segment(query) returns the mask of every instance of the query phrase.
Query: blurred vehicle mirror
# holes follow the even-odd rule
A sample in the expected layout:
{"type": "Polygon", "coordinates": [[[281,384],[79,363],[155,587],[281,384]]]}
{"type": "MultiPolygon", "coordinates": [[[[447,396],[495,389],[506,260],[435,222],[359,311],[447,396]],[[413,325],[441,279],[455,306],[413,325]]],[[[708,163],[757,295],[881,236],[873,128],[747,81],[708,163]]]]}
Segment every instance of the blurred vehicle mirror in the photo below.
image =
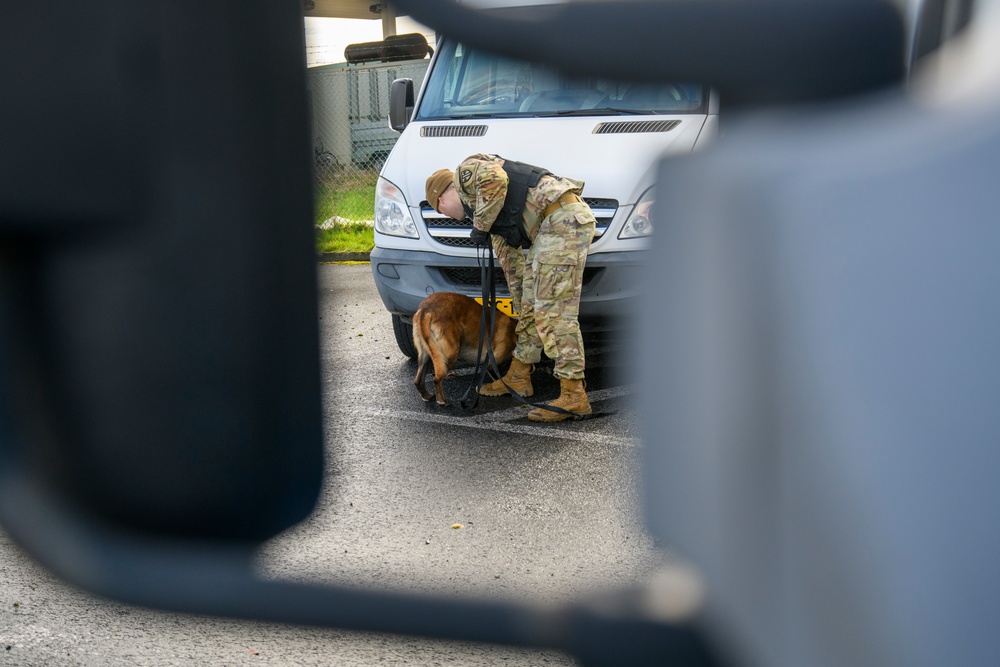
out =
{"type": "MultiPolygon", "coordinates": [[[[156,6],[101,0],[85,5],[59,0],[54,8],[2,10],[0,54],[25,65],[0,74],[11,97],[0,110],[3,126],[19,128],[0,161],[0,518],[11,535],[43,564],[76,585],[125,601],[179,611],[569,650],[586,664],[719,664],[720,656],[764,664],[981,664],[998,649],[987,619],[995,617],[997,534],[987,517],[999,499],[986,471],[997,468],[994,363],[996,330],[992,165],[1000,147],[990,71],[981,97],[960,110],[917,106],[901,92],[908,62],[906,31],[897,6],[876,1],[586,2],[488,13],[446,0],[398,0],[399,11],[484,49],[598,76],[707,82],[735,117],[725,142],[701,155],[662,163],[654,244],[665,259],[650,270],[641,338],[649,528],[704,567],[708,586],[704,605],[672,606],[683,590],[670,581],[551,609],[525,603],[442,598],[260,580],[249,567],[253,546],[304,519],[317,501],[323,468],[317,314],[301,8],[291,3],[156,6]],[[44,23],[76,56],[67,61],[36,38],[44,23]],[[52,180],[71,186],[54,194],[52,180]]],[[[405,125],[414,90],[396,81],[392,127],[405,125]]],[[[982,41],[996,36],[996,22],[974,17],[966,31],[982,41]]]]}

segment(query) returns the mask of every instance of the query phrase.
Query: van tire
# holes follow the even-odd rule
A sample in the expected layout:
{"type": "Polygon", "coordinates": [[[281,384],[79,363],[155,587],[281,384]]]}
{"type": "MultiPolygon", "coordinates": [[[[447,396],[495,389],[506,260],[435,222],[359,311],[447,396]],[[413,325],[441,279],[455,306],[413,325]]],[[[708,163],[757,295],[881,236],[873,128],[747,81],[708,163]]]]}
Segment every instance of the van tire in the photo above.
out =
{"type": "Polygon", "coordinates": [[[417,355],[417,351],[413,343],[412,325],[402,320],[401,316],[397,315],[392,315],[392,319],[393,329],[398,347],[403,354],[412,359],[416,359],[417,355]]]}

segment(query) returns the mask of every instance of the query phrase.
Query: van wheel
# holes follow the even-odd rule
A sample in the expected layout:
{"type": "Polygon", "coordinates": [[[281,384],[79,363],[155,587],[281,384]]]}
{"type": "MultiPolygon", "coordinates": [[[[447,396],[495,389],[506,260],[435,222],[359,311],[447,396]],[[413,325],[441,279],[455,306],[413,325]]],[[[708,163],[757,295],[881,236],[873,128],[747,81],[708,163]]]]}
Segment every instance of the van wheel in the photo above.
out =
{"type": "Polygon", "coordinates": [[[418,355],[413,343],[412,330],[412,325],[403,321],[399,315],[392,315],[392,319],[393,329],[398,347],[403,354],[412,359],[416,359],[418,355]]]}

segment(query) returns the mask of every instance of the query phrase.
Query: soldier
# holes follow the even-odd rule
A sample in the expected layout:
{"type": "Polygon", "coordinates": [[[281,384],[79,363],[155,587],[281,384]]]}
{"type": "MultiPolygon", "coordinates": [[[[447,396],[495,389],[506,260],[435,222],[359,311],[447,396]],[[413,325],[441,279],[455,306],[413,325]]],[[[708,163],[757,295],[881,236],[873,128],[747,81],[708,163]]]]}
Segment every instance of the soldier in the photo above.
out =
{"type": "Polygon", "coordinates": [[[589,415],[592,411],[584,386],[584,349],[578,318],[583,271],[597,221],[580,196],[584,182],[557,176],[541,168],[492,155],[476,154],[463,161],[455,171],[439,169],[426,180],[427,201],[439,212],[459,220],[469,218],[473,221],[472,239],[483,248],[491,243],[504,272],[518,317],[517,342],[511,365],[503,378],[479,388],[482,395],[497,396],[508,394],[507,385],[523,397],[533,396],[531,373],[543,352],[554,361],[554,374],[560,381],[560,396],[547,404],[568,412],[534,408],[527,414],[530,420],[548,422],[589,415]],[[522,248],[528,248],[526,259],[522,248]]]}

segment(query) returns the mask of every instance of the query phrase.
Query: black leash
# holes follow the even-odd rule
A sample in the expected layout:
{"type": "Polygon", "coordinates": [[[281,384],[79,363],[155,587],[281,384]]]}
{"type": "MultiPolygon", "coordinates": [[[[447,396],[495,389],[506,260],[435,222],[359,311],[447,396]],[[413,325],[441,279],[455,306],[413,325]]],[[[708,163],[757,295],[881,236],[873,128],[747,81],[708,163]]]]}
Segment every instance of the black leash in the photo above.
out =
{"type": "Polygon", "coordinates": [[[503,375],[499,370],[492,348],[491,342],[496,323],[494,270],[495,266],[492,245],[488,244],[484,250],[489,259],[485,261],[483,255],[478,252],[481,247],[477,246],[481,276],[483,308],[481,318],[477,352],[477,360],[472,381],[460,401],[461,406],[467,410],[472,410],[478,405],[480,389],[484,382],[487,370],[491,370],[516,401],[526,406],[544,409],[553,412],[569,415],[576,420],[589,419],[615,413],[595,413],[584,415],[543,403],[535,403],[527,400],[503,381],[503,375]],[[490,333],[489,340],[485,347],[486,351],[485,358],[481,356],[484,345],[485,333],[488,329],[490,333]]]}
{"type": "Polygon", "coordinates": [[[478,404],[480,395],[479,390],[482,386],[488,369],[491,364],[498,378],[503,377],[499,373],[492,349],[492,336],[496,326],[495,305],[494,260],[491,246],[486,246],[485,251],[488,256],[488,261],[484,262],[483,254],[479,252],[481,248],[477,245],[477,252],[481,273],[482,298],[483,304],[478,339],[477,358],[472,381],[460,401],[461,406],[467,410],[473,410],[478,404]],[[484,341],[487,354],[483,357],[484,341]],[[486,331],[489,331],[489,340],[486,340],[486,331]]]}

